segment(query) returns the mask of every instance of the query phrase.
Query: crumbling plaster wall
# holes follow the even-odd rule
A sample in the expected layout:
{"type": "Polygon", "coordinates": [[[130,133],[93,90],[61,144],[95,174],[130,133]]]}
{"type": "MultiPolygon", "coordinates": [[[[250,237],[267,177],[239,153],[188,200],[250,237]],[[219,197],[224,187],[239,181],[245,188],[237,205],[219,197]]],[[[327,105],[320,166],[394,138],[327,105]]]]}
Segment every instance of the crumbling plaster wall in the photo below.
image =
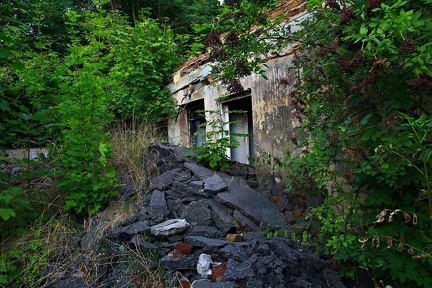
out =
{"type": "MultiPolygon", "coordinates": [[[[289,95],[295,83],[295,71],[291,71],[287,68],[292,67],[293,54],[288,54],[282,57],[272,59],[268,61],[265,74],[268,80],[259,75],[255,74],[239,79],[245,90],[250,90],[251,94],[255,157],[262,160],[273,159],[284,159],[284,151],[292,146],[290,140],[293,136],[296,127],[299,123],[294,116],[294,110],[289,104],[289,95]]],[[[187,107],[197,100],[204,99],[205,110],[221,111],[221,105],[216,99],[226,94],[225,88],[219,83],[204,85],[202,81],[208,77],[210,71],[209,66],[201,66],[188,72],[178,71],[169,87],[178,105],[186,105],[186,109],[182,110],[178,117],[169,121],[168,130],[169,142],[173,144],[189,146],[187,107]]],[[[272,172],[270,166],[262,161],[256,161],[256,170],[258,174],[272,172]]],[[[210,121],[211,116],[207,113],[205,121],[210,121]]]]}
{"type": "MultiPolygon", "coordinates": [[[[254,75],[245,79],[244,87],[250,87],[252,96],[253,116],[253,128],[255,139],[255,155],[258,160],[266,160],[270,157],[271,163],[276,159],[282,160],[285,156],[285,150],[292,148],[291,139],[299,123],[294,114],[294,108],[289,105],[289,98],[296,80],[295,75],[295,71],[287,69],[292,66],[293,55],[288,55],[284,57],[272,59],[267,63],[268,67],[266,72],[267,80],[260,76],[254,75]]],[[[261,174],[267,172],[271,167],[261,161],[257,161],[257,171],[261,174]]]]}

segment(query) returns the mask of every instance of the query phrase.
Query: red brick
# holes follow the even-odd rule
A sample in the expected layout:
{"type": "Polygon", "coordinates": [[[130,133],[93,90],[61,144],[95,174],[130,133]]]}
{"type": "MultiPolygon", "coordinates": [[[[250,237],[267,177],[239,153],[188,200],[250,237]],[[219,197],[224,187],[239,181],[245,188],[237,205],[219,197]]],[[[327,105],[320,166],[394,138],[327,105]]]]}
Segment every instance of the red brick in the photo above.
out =
{"type": "Polygon", "coordinates": [[[183,243],[177,243],[175,247],[176,250],[186,255],[191,254],[193,249],[193,247],[185,244],[183,243]]]}
{"type": "Polygon", "coordinates": [[[224,275],[226,270],[226,266],[225,263],[221,263],[220,265],[213,268],[212,269],[212,276],[213,282],[220,282],[224,280],[224,275]]]}
{"type": "Polygon", "coordinates": [[[192,283],[190,281],[186,280],[180,280],[178,288],[190,288],[192,283]]]}

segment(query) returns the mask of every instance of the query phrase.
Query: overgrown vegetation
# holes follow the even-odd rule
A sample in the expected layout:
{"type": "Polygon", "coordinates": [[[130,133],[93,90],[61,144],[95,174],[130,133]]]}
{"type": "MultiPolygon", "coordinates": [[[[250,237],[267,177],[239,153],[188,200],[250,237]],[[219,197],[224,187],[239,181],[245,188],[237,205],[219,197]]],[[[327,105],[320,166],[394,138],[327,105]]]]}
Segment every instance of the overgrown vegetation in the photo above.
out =
{"type": "Polygon", "coordinates": [[[388,285],[395,287],[424,287],[432,285],[432,231],[430,178],[431,160],[430,117],[432,77],[431,36],[431,2],[427,0],[412,1],[392,0],[360,0],[344,1],[328,0],[324,1],[307,1],[310,14],[301,24],[303,29],[291,32],[291,27],[280,25],[277,19],[270,21],[265,13],[258,17],[255,1],[229,1],[230,8],[225,10],[206,39],[207,45],[217,61],[214,71],[230,88],[237,83],[238,78],[260,70],[262,57],[282,46],[295,43],[299,46],[293,69],[297,70],[298,80],[296,89],[290,96],[290,104],[295,110],[301,125],[297,136],[292,139],[304,153],[301,157],[292,157],[289,152],[281,167],[290,175],[287,193],[324,194],[326,201],[307,215],[308,221],[321,223],[319,228],[301,232],[304,243],[315,247],[317,253],[331,262],[345,276],[354,277],[355,267],[366,269],[374,280],[377,287],[388,285]],[[249,32],[252,23],[260,24],[255,30],[249,32]],[[250,54],[257,55],[251,62],[250,54]]]}
{"type": "Polygon", "coordinates": [[[289,159],[285,166],[291,175],[295,175],[291,180],[291,191],[311,187],[317,193],[324,193],[329,199],[311,212],[310,219],[318,219],[322,225],[315,241],[324,244],[326,248],[319,252],[328,257],[347,275],[354,276],[353,264],[369,271],[377,286],[382,284],[409,287],[423,287],[432,285],[432,230],[430,182],[430,135],[431,67],[430,32],[427,27],[431,27],[430,9],[432,4],[425,1],[351,1],[346,4],[328,0],[324,6],[315,6],[313,18],[303,23],[305,29],[297,34],[305,43],[302,55],[297,55],[297,69],[302,69],[297,90],[292,96],[292,102],[300,112],[302,122],[301,131],[308,131],[309,137],[298,140],[301,146],[308,148],[305,157],[289,159]]]}
{"type": "MultiPolygon", "coordinates": [[[[200,145],[194,146],[189,149],[193,150],[196,153],[191,154],[198,162],[212,169],[218,170],[222,168],[229,168],[229,158],[227,154],[228,149],[233,149],[238,147],[239,143],[234,137],[248,137],[248,134],[234,133],[229,130],[228,126],[237,122],[235,121],[223,121],[220,111],[207,110],[205,111],[197,111],[198,114],[202,114],[204,118],[206,113],[211,120],[200,125],[208,129],[204,132],[195,132],[195,137],[202,137],[206,141],[200,145]]],[[[232,110],[227,113],[246,113],[242,110],[232,110]]]]}
{"type": "MultiPolygon", "coordinates": [[[[171,97],[163,87],[173,70],[190,53],[200,52],[203,47],[198,41],[208,32],[205,42],[214,61],[213,77],[226,85],[229,93],[243,91],[239,79],[244,76],[264,72],[264,59],[287,45],[298,45],[294,68],[298,73],[297,87],[289,99],[301,124],[298,135],[292,139],[305,153],[299,158],[288,154],[281,166],[290,176],[286,193],[325,194],[326,200],[306,216],[313,225],[295,236],[328,260],[343,276],[354,277],[356,267],[366,269],[379,287],[428,287],[432,285],[432,247],[431,128],[432,59],[431,30],[431,0],[404,1],[400,0],[312,0],[307,3],[312,15],[301,23],[303,30],[295,31],[283,24],[285,14],[272,20],[267,12],[275,1],[228,1],[211,25],[207,24],[219,8],[216,1],[156,1],[165,4],[164,9],[156,10],[153,1],[10,1],[0,4],[0,80],[0,148],[23,148],[27,155],[16,160],[2,152],[0,160],[0,229],[3,238],[0,271],[0,285],[16,287],[41,285],[48,263],[60,257],[55,251],[75,229],[60,211],[89,216],[108,203],[120,183],[133,180],[135,191],[141,191],[145,178],[141,171],[143,145],[155,137],[152,127],[175,107],[171,97]],[[30,157],[32,147],[48,147],[48,156],[30,157]],[[19,239],[13,247],[10,236],[19,239]]],[[[225,122],[217,120],[206,125],[214,126],[200,160],[207,161],[212,168],[226,166],[225,150],[236,143],[223,136],[225,122]]],[[[149,264],[145,255],[134,255],[143,265],[149,264]]],[[[145,281],[161,284],[158,277],[149,276],[145,281]]],[[[95,258],[84,263],[87,268],[100,260],[95,258]]],[[[274,226],[267,235],[282,235],[274,226]]]]}
{"type": "MultiPolygon", "coordinates": [[[[145,145],[155,138],[151,131],[174,107],[170,94],[164,89],[165,81],[181,61],[172,31],[166,24],[162,25],[148,17],[148,11],[142,11],[141,17],[132,23],[117,10],[109,12],[103,8],[109,1],[11,1],[0,4],[0,20],[2,24],[0,34],[1,47],[0,54],[0,131],[2,135],[0,142],[0,206],[1,255],[0,286],[15,287],[36,287],[45,281],[48,264],[58,260],[54,250],[61,250],[68,243],[41,240],[30,232],[29,224],[37,235],[49,234],[51,225],[69,225],[75,216],[88,217],[104,207],[117,195],[117,189],[125,180],[132,184],[137,192],[141,192],[145,177],[141,171],[142,163],[137,163],[145,145]],[[117,164],[120,160],[129,173],[127,180],[117,164]],[[45,147],[44,155],[34,155],[35,148],[45,147]],[[15,155],[14,148],[21,148],[23,155],[15,155]],[[136,154],[132,155],[119,155],[128,150],[136,154]],[[114,129],[119,126],[136,128],[114,129]],[[114,168],[121,172],[120,179],[114,168]],[[119,139],[128,142],[120,144],[119,139]],[[32,236],[34,240],[26,241],[32,236]]],[[[64,235],[55,235],[60,240],[72,236],[65,231],[64,235]]]]}

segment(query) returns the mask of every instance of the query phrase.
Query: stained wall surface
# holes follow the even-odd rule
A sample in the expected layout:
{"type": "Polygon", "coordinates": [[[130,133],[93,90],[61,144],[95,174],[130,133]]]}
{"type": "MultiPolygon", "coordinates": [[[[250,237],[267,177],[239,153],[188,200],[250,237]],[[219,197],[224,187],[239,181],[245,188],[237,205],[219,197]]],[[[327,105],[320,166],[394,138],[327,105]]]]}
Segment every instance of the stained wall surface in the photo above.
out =
{"type": "MultiPolygon", "coordinates": [[[[260,160],[253,163],[256,167],[257,173],[271,172],[271,167],[265,163],[268,158],[275,159],[283,159],[285,155],[284,151],[293,147],[290,139],[293,137],[295,129],[299,124],[294,114],[295,110],[290,105],[290,94],[296,81],[295,70],[290,70],[294,58],[295,44],[291,47],[286,47],[278,56],[268,60],[264,69],[267,80],[260,75],[254,74],[240,79],[243,88],[249,92],[252,105],[252,124],[253,153],[252,157],[260,160]]],[[[211,117],[223,117],[222,109],[223,103],[216,100],[227,93],[225,88],[219,83],[206,84],[211,71],[210,63],[206,63],[206,55],[199,57],[191,58],[173,77],[172,83],[168,86],[179,107],[178,115],[169,121],[168,129],[169,143],[187,146],[192,146],[188,118],[188,109],[198,101],[203,99],[205,110],[219,111],[222,113],[212,114],[206,113],[206,122],[211,121],[211,117]]],[[[293,6],[297,7],[295,11],[300,16],[305,15],[303,1],[281,1],[280,8],[292,16],[293,6]]],[[[206,127],[207,131],[212,128],[206,127]]]]}

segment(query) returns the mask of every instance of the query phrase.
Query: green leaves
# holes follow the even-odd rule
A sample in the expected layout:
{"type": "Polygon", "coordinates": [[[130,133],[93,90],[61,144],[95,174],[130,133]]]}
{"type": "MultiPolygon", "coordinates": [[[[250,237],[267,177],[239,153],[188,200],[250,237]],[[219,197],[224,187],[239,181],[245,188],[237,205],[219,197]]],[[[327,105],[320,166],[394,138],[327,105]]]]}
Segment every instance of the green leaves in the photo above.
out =
{"type": "Polygon", "coordinates": [[[110,197],[117,195],[115,189],[118,185],[116,181],[116,175],[113,168],[108,161],[112,156],[112,149],[109,143],[109,134],[105,132],[106,126],[115,119],[112,110],[112,91],[118,89],[115,77],[110,77],[109,70],[112,66],[112,54],[106,56],[103,52],[110,46],[113,35],[106,33],[105,28],[110,23],[123,32],[125,27],[115,25],[126,24],[114,15],[106,17],[96,14],[89,14],[88,22],[98,29],[87,31],[88,45],[73,44],[70,48],[70,55],[66,58],[68,70],[58,71],[59,101],[56,108],[61,117],[58,125],[62,127],[60,155],[57,159],[58,169],[63,175],[58,184],[67,195],[65,206],[66,211],[72,210],[78,214],[93,214],[109,201],[110,197]]]}
{"type": "MultiPolygon", "coordinates": [[[[198,146],[191,147],[190,149],[197,152],[189,156],[195,157],[197,161],[211,168],[216,170],[229,167],[227,152],[227,148],[234,148],[240,145],[238,141],[233,138],[236,137],[249,137],[249,134],[233,133],[226,129],[226,126],[237,122],[235,121],[224,121],[219,117],[214,115],[220,112],[216,111],[207,110],[205,111],[197,111],[202,114],[209,113],[215,117],[211,121],[201,124],[201,127],[211,127],[211,131],[205,132],[196,132],[194,136],[201,135],[206,139],[205,142],[198,146]]],[[[227,113],[243,113],[243,110],[232,110],[227,113]]]]}
{"type": "Polygon", "coordinates": [[[10,208],[0,208],[0,217],[4,220],[6,221],[7,220],[12,217],[15,217],[16,215],[15,210],[10,208]]]}
{"type": "MultiPolygon", "coordinates": [[[[170,94],[164,88],[164,82],[171,74],[180,62],[177,53],[177,49],[172,32],[168,29],[163,30],[154,20],[144,20],[136,23],[135,27],[123,26],[118,26],[113,29],[111,34],[106,35],[105,41],[110,50],[110,54],[104,57],[111,59],[108,74],[111,78],[108,83],[112,97],[111,107],[122,119],[137,119],[145,121],[156,121],[174,109],[174,104],[170,94]]],[[[112,29],[111,22],[100,19],[104,28],[112,29]]],[[[111,21],[120,21],[119,16],[114,14],[110,14],[111,21]]]]}
{"type": "MultiPolygon", "coordinates": [[[[317,236],[305,235],[307,243],[326,243],[325,247],[316,247],[330,258],[338,260],[343,268],[349,262],[374,272],[374,279],[381,280],[387,285],[409,287],[431,287],[432,266],[428,262],[432,255],[431,238],[431,222],[432,200],[430,175],[432,161],[430,88],[432,84],[431,70],[432,46],[431,15],[431,5],[423,1],[372,1],[360,0],[350,2],[349,10],[323,9],[317,4],[313,21],[304,21],[304,29],[295,34],[303,45],[303,54],[296,55],[296,69],[300,74],[297,92],[290,100],[296,110],[301,112],[301,126],[297,135],[309,135],[304,138],[297,136],[298,148],[305,152],[299,157],[293,157],[291,152],[284,165],[289,177],[288,191],[306,193],[317,192],[326,195],[334,208],[340,207],[335,202],[341,200],[349,209],[331,212],[327,202],[310,212],[321,222],[317,236]],[[395,213],[391,219],[377,223],[375,218],[384,211],[391,211],[395,213]],[[365,242],[351,241],[351,235],[365,242]],[[337,226],[348,227],[346,231],[338,230],[337,226]],[[350,230],[356,224],[359,229],[350,230]]],[[[354,275],[352,268],[345,274],[354,275]]]]}

